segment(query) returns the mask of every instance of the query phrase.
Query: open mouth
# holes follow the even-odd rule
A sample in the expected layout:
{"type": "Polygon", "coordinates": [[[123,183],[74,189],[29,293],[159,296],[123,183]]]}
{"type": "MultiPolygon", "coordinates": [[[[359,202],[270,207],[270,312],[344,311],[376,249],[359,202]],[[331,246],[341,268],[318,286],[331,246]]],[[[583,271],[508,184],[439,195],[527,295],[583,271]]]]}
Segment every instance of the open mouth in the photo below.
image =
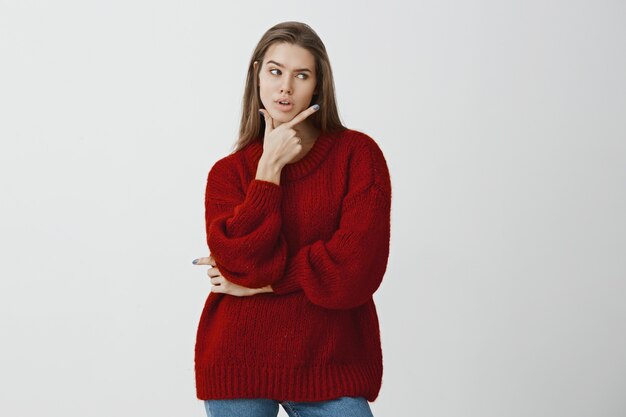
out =
{"type": "Polygon", "coordinates": [[[294,104],[287,101],[277,101],[276,103],[279,109],[280,109],[284,111],[288,111],[292,109],[294,104]]]}

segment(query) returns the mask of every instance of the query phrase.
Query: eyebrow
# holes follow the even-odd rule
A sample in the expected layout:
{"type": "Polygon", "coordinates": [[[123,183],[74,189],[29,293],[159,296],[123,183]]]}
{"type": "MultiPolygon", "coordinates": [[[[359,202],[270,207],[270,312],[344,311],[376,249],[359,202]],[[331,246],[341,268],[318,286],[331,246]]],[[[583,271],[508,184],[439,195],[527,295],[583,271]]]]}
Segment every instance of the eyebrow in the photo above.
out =
{"type": "MultiPolygon", "coordinates": [[[[284,65],[272,60],[268,60],[266,64],[268,64],[272,63],[282,68],[284,68],[284,65]]],[[[306,68],[300,68],[302,69],[297,69],[294,71],[299,72],[304,72],[304,71],[312,73],[312,72],[310,69],[306,68]]]]}

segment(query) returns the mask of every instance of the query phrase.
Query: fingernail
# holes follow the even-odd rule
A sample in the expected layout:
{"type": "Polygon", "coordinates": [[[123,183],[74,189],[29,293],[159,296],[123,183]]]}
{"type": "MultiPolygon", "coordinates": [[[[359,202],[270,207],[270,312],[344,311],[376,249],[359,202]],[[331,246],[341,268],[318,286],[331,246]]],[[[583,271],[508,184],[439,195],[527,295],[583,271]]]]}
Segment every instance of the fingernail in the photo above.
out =
{"type": "Polygon", "coordinates": [[[198,259],[194,259],[192,262],[193,264],[197,264],[198,259]]]}
{"type": "Polygon", "coordinates": [[[315,110],[318,110],[320,107],[320,105],[318,104],[316,104],[313,106],[315,110]]]}
{"type": "Polygon", "coordinates": [[[260,110],[259,109],[259,114],[262,116],[264,116],[263,112],[260,110]]]}

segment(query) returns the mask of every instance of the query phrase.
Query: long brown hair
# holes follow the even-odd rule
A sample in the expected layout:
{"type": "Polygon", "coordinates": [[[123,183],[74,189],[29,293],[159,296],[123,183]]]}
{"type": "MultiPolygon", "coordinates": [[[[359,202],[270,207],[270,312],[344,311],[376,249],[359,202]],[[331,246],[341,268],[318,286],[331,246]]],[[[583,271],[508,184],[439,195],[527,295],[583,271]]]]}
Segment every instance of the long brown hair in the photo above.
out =
{"type": "Polygon", "coordinates": [[[315,67],[317,83],[316,92],[313,96],[311,105],[315,103],[320,104],[320,110],[308,117],[314,127],[324,132],[338,131],[348,129],[341,123],[338,113],[335,94],[334,83],[330,62],[324,45],[315,31],[305,23],[293,21],[287,21],[275,25],[266,31],[255,48],[249,63],[245,89],[242,104],[242,113],[238,139],[235,143],[233,152],[238,151],[254,140],[264,135],[265,123],[259,112],[262,105],[259,93],[259,84],[258,73],[254,67],[254,62],[258,60],[257,70],[260,72],[267,49],[273,44],[284,42],[299,46],[308,50],[315,58],[315,67]]]}

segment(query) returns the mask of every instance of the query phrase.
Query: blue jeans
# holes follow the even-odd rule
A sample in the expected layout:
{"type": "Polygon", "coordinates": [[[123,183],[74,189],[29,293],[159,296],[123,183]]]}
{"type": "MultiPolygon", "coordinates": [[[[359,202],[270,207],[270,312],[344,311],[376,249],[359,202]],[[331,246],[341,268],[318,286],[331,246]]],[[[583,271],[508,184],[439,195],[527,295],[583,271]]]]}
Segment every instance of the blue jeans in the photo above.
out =
{"type": "Polygon", "coordinates": [[[276,400],[260,398],[256,399],[233,399],[203,400],[208,417],[277,417],[280,403],[290,417],[373,417],[368,401],[363,397],[353,397],[343,396],[338,398],[324,401],[308,402],[284,401],[280,402],[276,400]]]}

